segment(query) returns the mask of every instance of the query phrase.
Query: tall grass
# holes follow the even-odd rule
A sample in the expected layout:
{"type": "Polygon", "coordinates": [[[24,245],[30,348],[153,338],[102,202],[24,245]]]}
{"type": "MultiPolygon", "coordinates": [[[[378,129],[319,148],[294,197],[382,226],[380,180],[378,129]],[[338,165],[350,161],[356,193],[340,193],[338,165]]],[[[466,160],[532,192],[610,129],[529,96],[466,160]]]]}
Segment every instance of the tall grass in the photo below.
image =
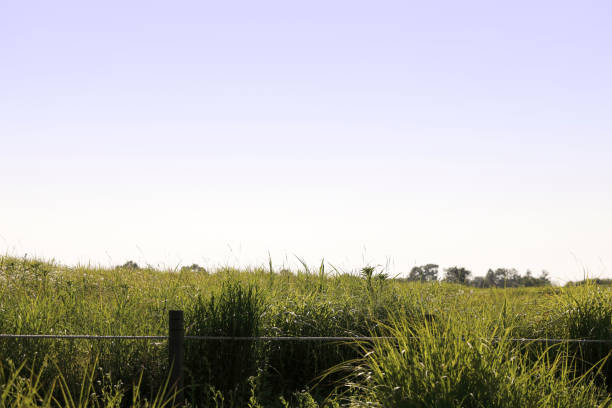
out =
{"type": "MultiPolygon", "coordinates": [[[[257,375],[258,350],[256,343],[251,341],[228,340],[224,341],[211,340],[187,342],[187,357],[188,382],[192,401],[200,401],[205,400],[211,387],[221,391],[232,401],[244,400],[249,393],[248,378],[257,375]]],[[[198,297],[187,317],[189,324],[187,328],[187,335],[206,336],[254,337],[260,335],[263,310],[263,302],[255,286],[244,286],[237,281],[229,280],[223,283],[219,293],[214,293],[208,298],[198,297]]]]}
{"type": "Polygon", "coordinates": [[[592,366],[588,372],[576,375],[576,363],[564,345],[551,346],[546,350],[554,353],[541,352],[539,357],[534,362],[524,348],[540,346],[534,344],[522,345],[511,340],[511,329],[480,324],[473,325],[457,321],[454,316],[431,323],[426,321],[415,327],[405,318],[395,318],[386,333],[396,339],[361,345],[365,356],[331,371],[348,370],[344,388],[349,392],[348,402],[355,407],[464,407],[468,408],[485,407],[515,408],[532,407],[602,407],[610,405],[610,396],[593,381],[602,363],[592,366]]]}
{"type": "Polygon", "coordinates": [[[27,367],[23,362],[18,368],[9,362],[7,368],[0,364],[0,408],[13,408],[17,407],[30,408],[118,408],[124,406],[139,408],[168,408],[179,407],[175,402],[175,394],[168,392],[167,381],[158,389],[157,393],[150,398],[144,397],[141,393],[141,378],[129,387],[125,387],[121,382],[114,382],[109,373],[99,374],[101,368],[94,363],[90,369],[85,372],[75,393],[73,387],[61,373],[57,374],[50,383],[46,383],[43,379],[48,368],[47,359],[39,368],[27,367]],[[125,390],[129,390],[129,396],[125,390]]]}
{"type": "MultiPolygon", "coordinates": [[[[548,349],[507,341],[512,337],[611,338],[612,289],[589,285],[572,288],[476,289],[451,284],[398,282],[369,267],[356,274],[327,273],[323,264],[317,268],[275,272],[270,264],[263,268],[165,271],[151,269],[71,267],[35,260],[0,257],[0,333],[43,333],[118,335],[167,335],[168,309],[185,309],[187,334],[242,336],[321,336],[394,335],[406,344],[397,349],[396,343],[357,344],[310,342],[186,342],[186,397],[193,406],[232,407],[302,407],[375,404],[382,406],[492,406],[568,406],[570,396],[585,406],[605,406],[611,377],[607,346],[556,346],[548,349]],[[341,366],[350,371],[330,370],[341,366]]],[[[51,406],[71,395],[77,406],[84,381],[91,385],[86,406],[144,406],[158,400],[168,374],[166,341],[117,341],[0,339],[1,389],[10,406],[51,406]]]]}

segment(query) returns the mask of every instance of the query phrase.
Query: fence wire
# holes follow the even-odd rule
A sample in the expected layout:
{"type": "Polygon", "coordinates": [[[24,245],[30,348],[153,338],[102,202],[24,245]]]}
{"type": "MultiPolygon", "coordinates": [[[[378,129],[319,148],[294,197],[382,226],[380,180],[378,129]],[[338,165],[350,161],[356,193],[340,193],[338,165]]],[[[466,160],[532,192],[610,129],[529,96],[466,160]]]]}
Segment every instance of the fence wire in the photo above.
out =
{"type": "Polygon", "coordinates": [[[77,335],[45,334],[0,334],[0,338],[36,339],[76,339],[99,340],[112,340],[116,339],[121,340],[167,340],[169,336],[142,336],[138,335],[134,336],[108,335],[77,335]]]}
{"type": "MultiPolygon", "coordinates": [[[[397,337],[373,336],[333,336],[329,337],[309,336],[248,336],[244,337],[222,336],[197,336],[185,335],[184,340],[209,341],[302,341],[324,342],[328,341],[332,342],[336,341],[371,341],[394,340],[397,337]]],[[[75,339],[98,340],[149,340],[161,341],[168,340],[170,336],[142,335],[86,335],[54,334],[0,334],[0,339],[6,339],[10,338],[21,339],[49,339],[66,340],[75,339]]],[[[606,344],[612,344],[612,339],[572,339],[550,338],[512,338],[507,340],[512,342],[527,343],[546,343],[550,344],[567,343],[606,344]]],[[[419,340],[419,337],[411,337],[410,340],[419,340]]],[[[500,338],[493,338],[492,341],[500,341],[500,338]]]]}

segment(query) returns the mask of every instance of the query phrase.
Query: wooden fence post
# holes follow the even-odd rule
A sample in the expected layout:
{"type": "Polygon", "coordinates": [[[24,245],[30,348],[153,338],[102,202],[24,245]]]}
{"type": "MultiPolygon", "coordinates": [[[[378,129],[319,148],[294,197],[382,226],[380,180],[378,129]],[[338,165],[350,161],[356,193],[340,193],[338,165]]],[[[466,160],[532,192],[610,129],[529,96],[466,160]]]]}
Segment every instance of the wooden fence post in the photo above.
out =
{"type": "Polygon", "coordinates": [[[170,380],[169,384],[171,393],[173,391],[177,392],[176,400],[179,404],[183,402],[184,397],[183,393],[184,349],[184,314],[182,310],[171,310],[169,313],[169,341],[168,345],[169,353],[169,367],[171,367],[170,380]]]}

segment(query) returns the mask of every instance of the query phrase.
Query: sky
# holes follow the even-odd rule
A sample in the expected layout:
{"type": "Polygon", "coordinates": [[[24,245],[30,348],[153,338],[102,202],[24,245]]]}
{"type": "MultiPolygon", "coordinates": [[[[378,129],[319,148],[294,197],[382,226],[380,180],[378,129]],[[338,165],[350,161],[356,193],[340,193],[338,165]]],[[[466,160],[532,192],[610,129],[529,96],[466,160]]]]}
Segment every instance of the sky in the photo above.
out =
{"type": "Polygon", "coordinates": [[[170,1],[25,1],[0,1],[0,253],[53,259],[64,264],[118,265],[130,260],[168,269],[195,263],[205,266],[259,266],[272,261],[275,268],[296,267],[299,259],[352,272],[366,265],[380,265],[393,275],[406,273],[416,264],[463,265],[479,276],[498,266],[549,273],[557,283],[590,277],[612,277],[612,25],[612,3],[605,1],[367,1],[250,2],[170,1]]]}

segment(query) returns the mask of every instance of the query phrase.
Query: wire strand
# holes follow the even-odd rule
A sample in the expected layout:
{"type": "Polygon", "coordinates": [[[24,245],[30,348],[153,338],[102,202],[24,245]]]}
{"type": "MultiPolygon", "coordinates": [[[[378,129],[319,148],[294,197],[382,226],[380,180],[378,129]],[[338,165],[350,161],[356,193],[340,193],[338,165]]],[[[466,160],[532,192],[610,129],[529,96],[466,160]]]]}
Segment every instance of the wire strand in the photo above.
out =
{"type": "MultiPolygon", "coordinates": [[[[247,336],[243,337],[223,336],[194,336],[188,335],[183,337],[186,340],[213,341],[333,341],[372,341],[393,340],[397,337],[382,336],[378,337],[368,336],[335,336],[330,337],[314,336],[247,336]]],[[[98,340],[168,340],[168,336],[142,335],[129,336],[125,335],[73,335],[67,334],[63,335],[57,334],[0,334],[0,338],[33,339],[75,339],[98,340]]],[[[512,342],[529,343],[580,343],[603,344],[612,344],[612,339],[571,339],[549,338],[512,338],[507,340],[512,342]]],[[[419,340],[419,337],[411,337],[410,340],[419,340]]],[[[492,341],[500,341],[501,339],[493,337],[492,341]]]]}

